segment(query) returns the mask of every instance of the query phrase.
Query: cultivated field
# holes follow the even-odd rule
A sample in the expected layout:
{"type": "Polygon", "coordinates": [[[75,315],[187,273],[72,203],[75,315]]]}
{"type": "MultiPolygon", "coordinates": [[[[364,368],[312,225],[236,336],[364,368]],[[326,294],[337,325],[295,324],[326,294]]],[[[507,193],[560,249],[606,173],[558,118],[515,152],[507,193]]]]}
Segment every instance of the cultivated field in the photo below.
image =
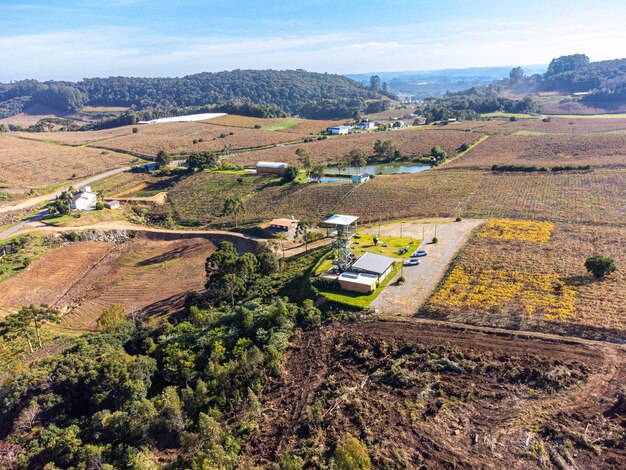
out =
{"type": "Polygon", "coordinates": [[[313,467],[323,463],[348,433],[365,443],[374,468],[504,468],[527,469],[554,468],[623,468],[626,464],[622,445],[624,402],[616,396],[625,378],[625,352],[597,344],[583,344],[483,334],[457,330],[425,323],[379,322],[334,325],[298,334],[283,363],[282,374],[266,386],[261,396],[263,411],[258,431],[244,451],[251,464],[265,468],[289,454],[304,455],[313,467]],[[561,467],[552,467],[551,461],[563,462],[561,467]]]}
{"type": "Polygon", "coordinates": [[[221,125],[233,127],[255,128],[255,126],[260,126],[264,130],[278,130],[289,133],[316,135],[330,127],[343,123],[339,121],[311,120],[306,119],[290,118],[284,118],[266,119],[234,115],[230,115],[223,116],[210,120],[210,124],[215,125],[221,125]]]}
{"type": "Polygon", "coordinates": [[[620,168],[612,169],[596,169],[590,172],[492,174],[488,171],[444,167],[416,174],[378,177],[358,187],[338,206],[337,212],[359,215],[364,222],[412,217],[452,216],[475,217],[506,217],[528,219],[616,224],[622,223],[626,214],[626,170],[620,168]]]}
{"type": "Polygon", "coordinates": [[[469,151],[464,156],[449,163],[447,167],[471,167],[490,168],[493,164],[504,165],[548,166],[563,165],[592,165],[597,166],[626,165],[626,132],[622,134],[592,134],[570,135],[565,134],[535,135],[494,135],[469,151]]]}
{"type": "Polygon", "coordinates": [[[24,190],[32,188],[40,188],[96,174],[111,169],[129,164],[131,160],[129,156],[106,150],[83,147],[70,147],[36,142],[17,138],[2,136],[0,140],[0,187],[17,188],[24,190]]]}
{"type": "Polygon", "coordinates": [[[62,246],[34,263],[28,270],[3,282],[0,309],[11,310],[21,305],[46,303],[67,311],[61,325],[72,328],[92,328],[103,309],[113,304],[123,304],[128,312],[141,311],[151,314],[167,315],[179,311],[183,306],[186,292],[202,290],[205,278],[204,265],[207,256],[215,249],[215,245],[205,239],[191,239],[168,241],[154,241],[139,238],[120,244],[101,242],[83,242],[62,246]]]}
{"type": "Polygon", "coordinates": [[[138,126],[125,126],[123,127],[93,131],[54,132],[31,133],[33,132],[16,132],[14,135],[24,138],[49,142],[53,142],[73,146],[78,146],[88,144],[94,142],[104,141],[114,137],[127,136],[132,134],[132,128],[138,126]]]}
{"type": "Polygon", "coordinates": [[[429,154],[433,146],[438,145],[451,155],[456,153],[461,145],[465,143],[469,145],[477,140],[482,135],[478,133],[450,132],[444,130],[425,128],[408,128],[400,130],[384,132],[376,132],[339,136],[309,143],[247,152],[234,155],[231,159],[234,163],[240,164],[251,165],[259,161],[280,161],[298,165],[298,161],[294,151],[299,147],[308,149],[312,154],[313,162],[328,162],[335,161],[340,157],[354,149],[364,150],[368,155],[373,155],[373,147],[376,140],[390,140],[404,155],[417,156],[423,156],[429,154]]]}
{"type": "Polygon", "coordinates": [[[501,134],[527,133],[558,134],[567,134],[572,135],[576,134],[622,132],[626,132],[626,119],[622,118],[609,118],[595,119],[591,117],[569,118],[550,117],[550,122],[543,122],[541,118],[531,119],[522,119],[512,122],[507,119],[495,119],[488,121],[469,121],[452,123],[441,127],[448,130],[464,131],[469,129],[479,132],[501,134]]]}
{"type": "Polygon", "coordinates": [[[152,156],[156,155],[159,150],[164,150],[173,154],[209,151],[220,151],[227,145],[234,149],[267,146],[299,140],[306,136],[297,134],[278,131],[271,132],[266,130],[237,127],[230,127],[199,122],[187,122],[185,123],[170,123],[135,126],[139,131],[135,134],[130,133],[93,144],[95,146],[120,150],[134,154],[152,156]]]}
{"type": "Polygon", "coordinates": [[[600,253],[615,259],[618,267],[626,264],[626,229],[620,227],[499,220],[489,220],[481,232],[464,249],[438,291],[430,300],[423,314],[431,317],[477,324],[528,330],[550,331],[578,335],[626,338],[626,277],[619,271],[598,282],[585,271],[584,262],[587,257],[600,253]]]}
{"type": "Polygon", "coordinates": [[[246,207],[245,213],[237,218],[241,224],[265,221],[278,217],[293,217],[317,222],[326,216],[355,187],[350,184],[281,184],[280,179],[252,175],[225,174],[204,172],[197,174],[178,183],[167,195],[176,218],[181,222],[199,224],[234,225],[234,217],[221,215],[225,199],[232,197],[241,197],[246,207]]]}

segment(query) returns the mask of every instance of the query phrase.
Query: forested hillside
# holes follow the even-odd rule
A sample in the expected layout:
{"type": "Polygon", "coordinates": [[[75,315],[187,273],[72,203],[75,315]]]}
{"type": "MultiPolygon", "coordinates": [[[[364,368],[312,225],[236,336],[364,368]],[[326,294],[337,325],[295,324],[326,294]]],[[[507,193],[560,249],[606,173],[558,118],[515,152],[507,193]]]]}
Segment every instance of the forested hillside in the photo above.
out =
{"type": "Polygon", "coordinates": [[[504,96],[513,94],[518,96],[540,92],[558,92],[564,94],[587,93],[579,99],[584,103],[610,110],[626,104],[626,59],[592,62],[585,54],[574,54],[553,59],[545,74],[526,75],[521,67],[516,67],[511,70],[508,78],[497,81],[490,85],[473,87],[466,90],[444,94],[442,98],[430,101],[425,111],[431,121],[442,120],[451,118],[474,119],[480,114],[492,112],[535,113],[542,111],[537,102],[528,96],[521,99],[514,99],[504,96]]]}
{"type": "Polygon", "coordinates": [[[0,119],[17,114],[34,105],[42,105],[59,113],[69,113],[79,110],[85,106],[132,106],[138,109],[185,107],[226,104],[235,101],[275,105],[292,114],[313,114],[317,117],[349,117],[355,110],[364,108],[366,99],[381,98],[380,94],[362,86],[355,81],[339,75],[307,72],[303,70],[237,70],[227,72],[203,73],[177,78],[157,78],[117,77],[85,79],[79,82],[40,82],[33,80],[26,80],[0,85],[0,119]]]}

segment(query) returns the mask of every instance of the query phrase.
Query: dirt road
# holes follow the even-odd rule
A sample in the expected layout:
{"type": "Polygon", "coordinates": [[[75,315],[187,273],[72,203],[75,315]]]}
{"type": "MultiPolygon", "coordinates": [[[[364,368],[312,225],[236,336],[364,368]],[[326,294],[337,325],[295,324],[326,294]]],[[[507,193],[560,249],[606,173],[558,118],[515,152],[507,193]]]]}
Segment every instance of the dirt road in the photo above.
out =
{"type": "MultiPolygon", "coordinates": [[[[10,212],[23,210],[42,205],[58,196],[63,190],[58,191],[45,195],[32,198],[18,204],[11,206],[0,206],[0,213],[10,212]]],[[[93,176],[83,180],[80,182],[71,186],[78,189],[91,184],[97,181],[122,172],[130,170],[130,167],[124,167],[122,168],[114,169],[93,176]]]]}
{"type": "MultiPolygon", "coordinates": [[[[389,284],[370,306],[380,313],[399,315],[412,315],[416,313],[428,297],[443,275],[446,269],[456,254],[465,243],[473,229],[485,221],[478,219],[468,219],[456,222],[452,219],[434,219],[423,222],[409,222],[384,225],[380,227],[380,235],[397,237],[402,236],[423,239],[420,249],[426,249],[429,255],[421,258],[421,264],[417,266],[404,267],[402,273],[406,280],[403,285],[389,284]],[[434,244],[429,243],[435,235],[435,231],[440,243],[434,244]]],[[[367,233],[379,234],[379,227],[363,230],[367,233]]]]}

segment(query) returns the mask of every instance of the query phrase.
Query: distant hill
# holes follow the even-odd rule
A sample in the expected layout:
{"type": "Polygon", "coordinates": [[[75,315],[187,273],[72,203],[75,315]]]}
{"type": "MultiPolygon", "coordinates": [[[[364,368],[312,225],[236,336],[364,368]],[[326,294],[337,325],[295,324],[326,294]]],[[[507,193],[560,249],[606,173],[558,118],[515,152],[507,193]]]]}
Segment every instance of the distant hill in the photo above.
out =
{"type": "Polygon", "coordinates": [[[537,113],[542,111],[538,97],[546,92],[555,94],[559,102],[551,104],[549,112],[562,112],[566,110],[583,113],[614,112],[622,110],[626,105],[626,59],[592,62],[583,54],[574,54],[553,59],[544,74],[527,75],[521,67],[516,67],[510,70],[507,78],[494,81],[487,85],[475,86],[459,91],[450,91],[437,100],[431,100],[422,110],[432,122],[451,118],[476,119],[481,114],[499,111],[515,113],[537,113]]]}
{"type": "Polygon", "coordinates": [[[215,105],[237,102],[270,105],[274,105],[278,111],[310,117],[341,118],[352,116],[355,110],[365,109],[365,100],[384,98],[381,94],[365,87],[351,79],[337,74],[314,73],[301,70],[235,70],[226,72],[202,73],[176,78],[151,78],[123,77],[91,78],[76,82],[68,82],[24,80],[0,85],[0,118],[9,117],[37,105],[45,106],[61,114],[74,112],[86,106],[115,106],[134,107],[138,110],[152,108],[163,109],[167,108],[215,105]]]}
{"type": "MultiPolygon", "coordinates": [[[[346,76],[364,84],[368,84],[370,76],[375,75],[379,76],[382,82],[386,82],[391,92],[408,95],[412,98],[421,99],[428,97],[438,97],[448,92],[460,91],[471,87],[489,84],[496,80],[502,79],[508,76],[511,66],[505,67],[481,67],[424,71],[376,72],[365,74],[346,74],[346,76]]],[[[523,67],[524,71],[527,74],[543,73],[546,69],[547,65],[532,65],[523,67]]]]}

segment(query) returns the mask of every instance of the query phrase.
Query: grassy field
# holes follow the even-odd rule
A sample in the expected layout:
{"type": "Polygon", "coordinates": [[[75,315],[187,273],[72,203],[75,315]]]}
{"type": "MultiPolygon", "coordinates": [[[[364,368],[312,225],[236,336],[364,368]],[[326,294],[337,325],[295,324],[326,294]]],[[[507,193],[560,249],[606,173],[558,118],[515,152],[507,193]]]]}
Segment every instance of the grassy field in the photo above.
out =
{"type": "Polygon", "coordinates": [[[511,113],[503,112],[497,111],[499,112],[494,112],[481,114],[482,117],[487,118],[491,117],[492,118],[509,118],[513,117],[519,119],[537,119],[542,116],[532,114],[518,113],[511,113]]]}
{"type": "Polygon", "coordinates": [[[369,294],[363,294],[355,292],[343,291],[330,291],[319,289],[320,294],[327,298],[328,300],[352,307],[363,309],[367,308],[379,295],[385,287],[396,275],[400,269],[400,263],[395,263],[391,273],[387,277],[379,286],[376,290],[369,294]]]}
{"type": "Polygon", "coordinates": [[[423,314],[430,317],[477,324],[519,329],[527,329],[597,337],[626,337],[626,313],[623,306],[626,302],[625,278],[623,272],[617,272],[598,282],[583,269],[586,257],[599,253],[613,257],[619,266],[626,264],[626,229],[619,227],[595,226],[584,224],[551,224],[533,222],[490,220],[483,229],[464,249],[438,291],[427,304],[423,314]]]}
{"type": "Polygon", "coordinates": [[[41,234],[35,233],[16,237],[0,242],[0,249],[8,245],[13,245],[18,244],[19,248],[15,253],[5,255],[0,261],[0,282],[1,282],[28,268],[30,264],[44,256],[55,244],[55,242],[41,234]]]}
{"type": "Polygon", "coordinates": [[[357,256],[362,256],[365,252],[369,252],[391,257],[398,258],[408,259],[412,253],[416,250],[420,243],[420,240],[407,237],[400,238],[383,236],[379,237],[379,242],[378,247],[374,245],[373,239],[375,235],[360,232],[353,238],[351,246],[353,253],[357,256]],[[400,254],[399,249],[408,247],[409,249],[405,254],[400,254]]]}
{"type": "Polygon", "coordinates": [[[291,128],[299,124],[301,121],[297,119],[288,119],[283,121],[272,124],[262,127],[262,129],[267,130],[274,131],[279,130],[283,130],[291,128]]]}

